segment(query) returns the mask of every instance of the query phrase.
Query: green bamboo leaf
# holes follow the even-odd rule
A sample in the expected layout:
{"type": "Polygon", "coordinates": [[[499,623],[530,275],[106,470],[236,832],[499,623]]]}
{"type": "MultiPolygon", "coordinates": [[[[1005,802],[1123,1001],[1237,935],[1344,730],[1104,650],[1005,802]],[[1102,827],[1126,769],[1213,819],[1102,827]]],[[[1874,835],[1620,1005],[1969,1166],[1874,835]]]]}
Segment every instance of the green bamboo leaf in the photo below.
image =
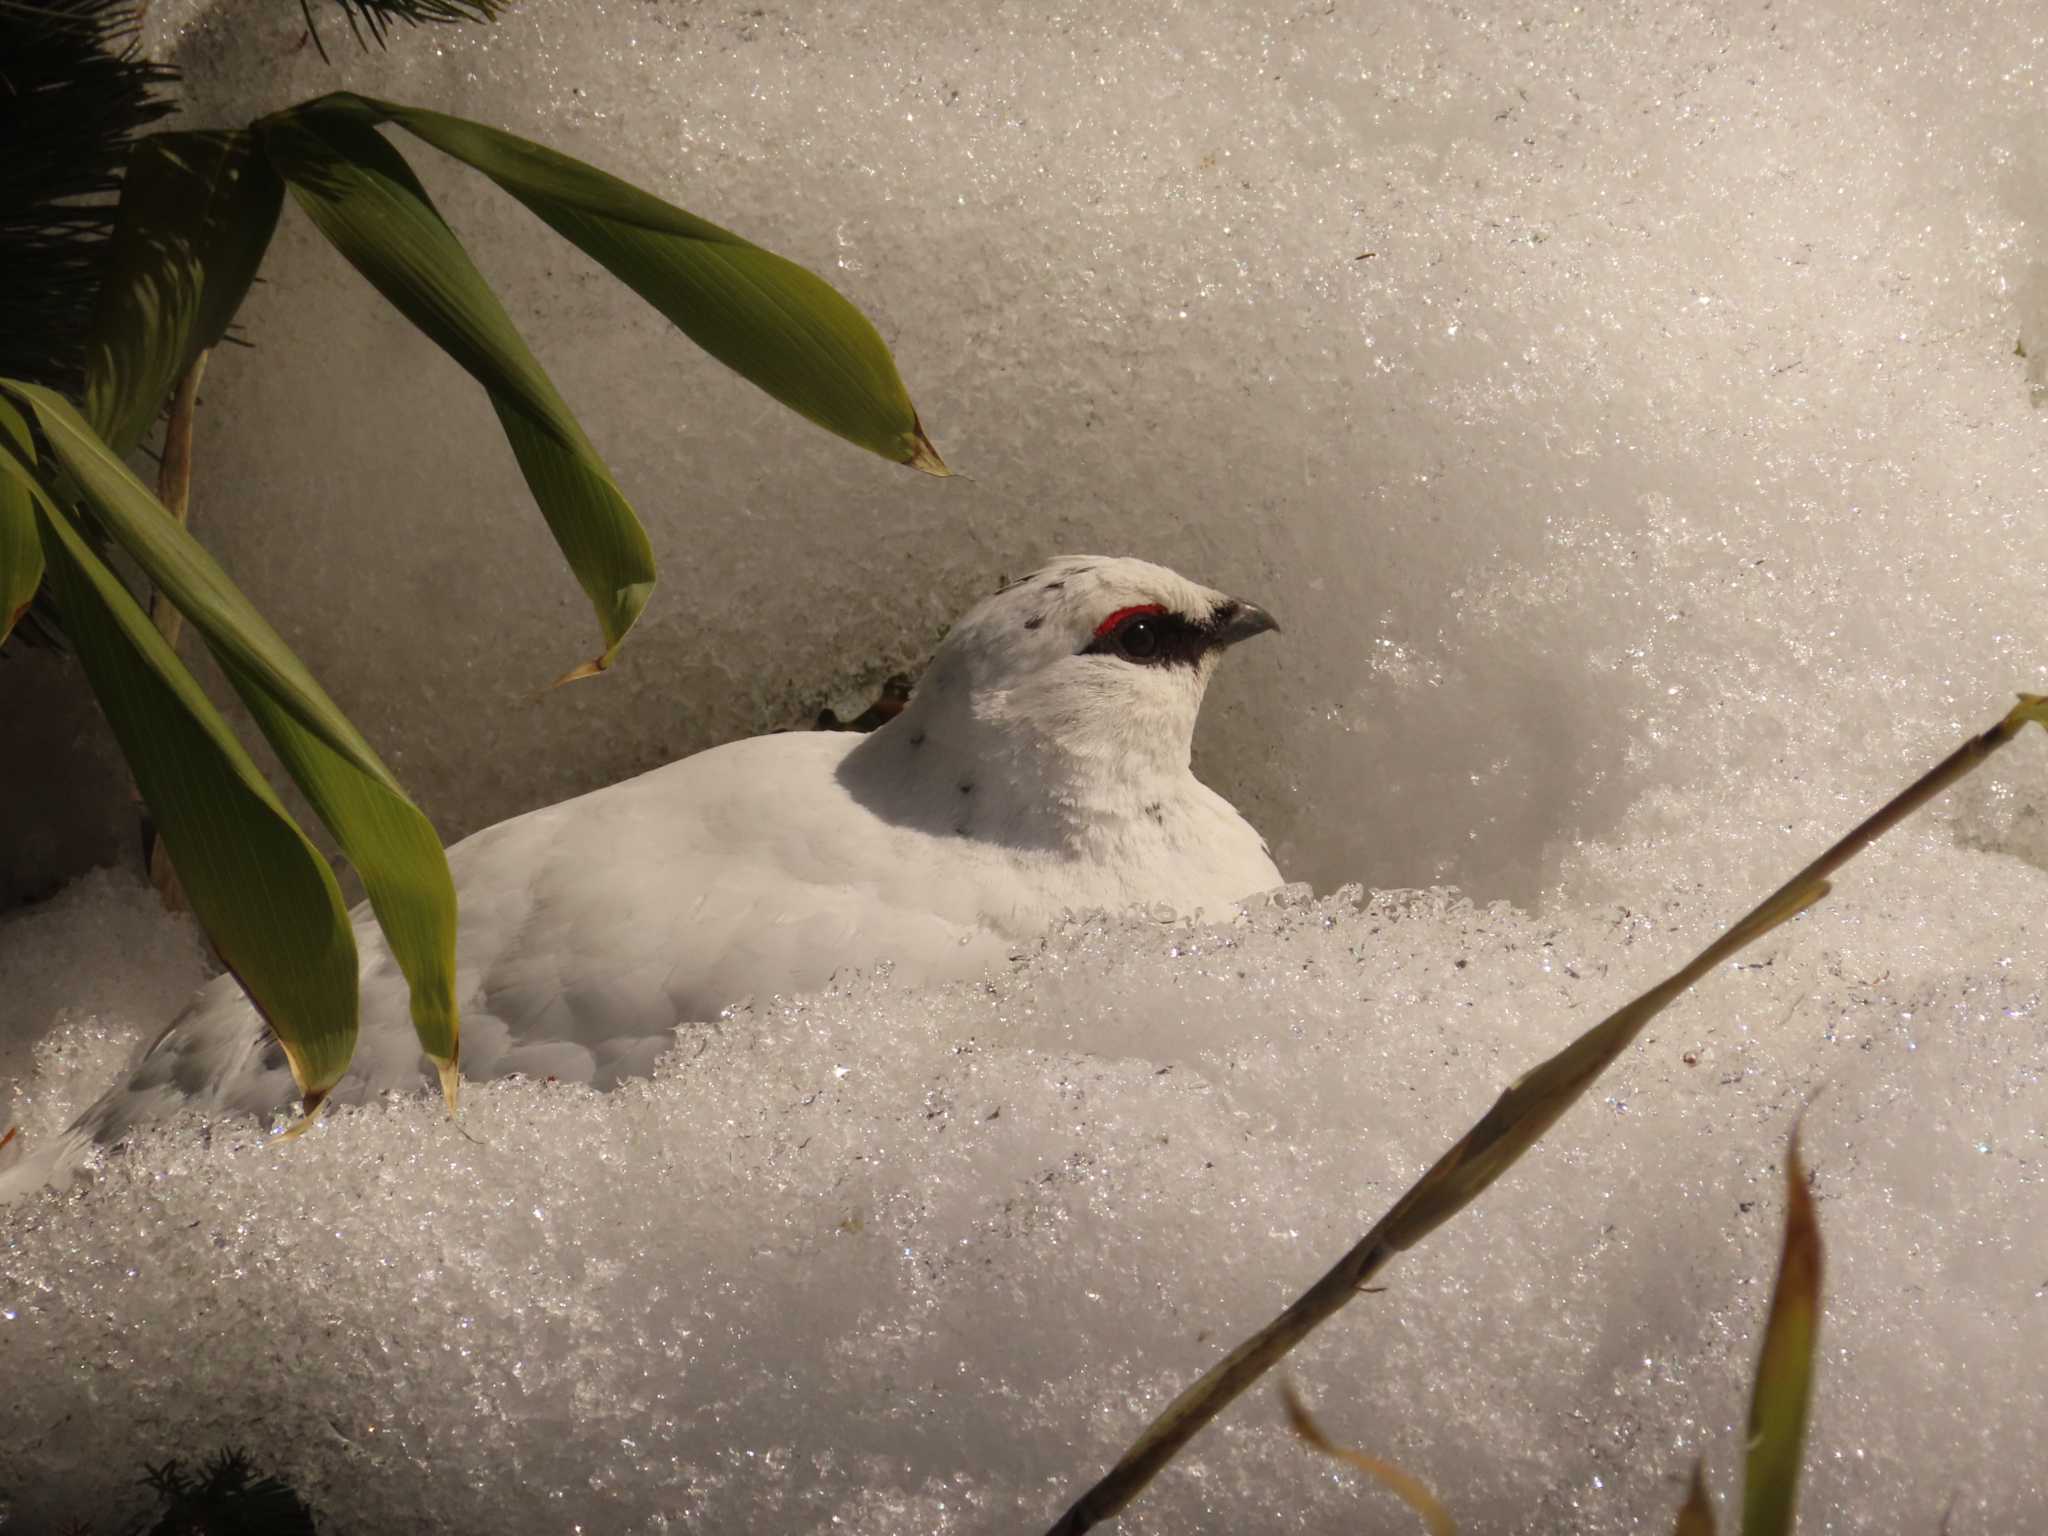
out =
{"type": "Polygon", "coordinates": [[[1783,1247],[1758,1365],[1749,1417],[1742,1536],[1789,1536],[1793,1530],[1820,1319],[1823,1247],[1814,1205],[1799,1152],[1799,1133],[1795,1124],[1786,1159],[1787,1206],[1783,1247]]]}
{"type": "Polygon", "coordinates": [[[135,600],[12,453],[0,452],[0,478],[27,488],[37,507],[37,531],[69,636],[176,865],[187,896],[221,955],[277,1035],[309,1110],[315,1106],[346,1070],[356,1036],[358,959],[352,932],[333,873],[277,799],[242,747],[135,600]]]}
{"type": "Polygon", "coordinates": [[[645,531],[573,416],[401,156],[362,117],[307,107],[266,118],[256,126],[265,154],[326,237],[381,293],[484,386],[509,435],[533,494],[559,545],[596,611],[606,646],[601,654],[571,676],[607,666],[648,600],[656,575],[645,531]]]}
{"type": "Polygon", "coordinates": [[[392,954],[409,983],[411,1020],[423,1051],[436,1063],[443,1093],[451,1109],[456,1105],[460,1015],[454,995],[457,903],[442,844],[425,815],[396,787],[365,773],[304,725],[253,677],[223,657],[222,668],[264,734],[355,867],[392,954]]]}
{"type": "Polygon", "coordinates": [[[282,202],[283,184],[255,151],[253,135],[245,131],[156,133],[137,144],[123,179],[117,222],[105,255],[105,272],[87,352],[86,417],[101,438],[123,456],[141,442],[172,389],[201,351],[218,344],[247,292],[270,241],[282,202]]]}
{"type": "Polygon", "coordinates": [[[605,172],[527,139],[445,114],[341,93],[310,106],[396,122],[424,141],[479,170],[638,293],[714,358],[818,425],[882,457],[934,474],[949,473],[925,434],[887,346],[867,318],[825,281],[806,269],[605,172]]]}
{"type": "Polygon", "coordinates": [[[455,896],[444,853],[432,828],[372,749],[288,647],[201,546],[174,520],[61,398],[47,390],[0,379],[0,387],[32,410],[57,460],[103,525],[201,634],[229,680],[362,877],[371,906],[410,987],[412,1019],[424,1049],[441,1068],[444,1093],[453,1101],[460,1028],[454,994],[455,896]]]}
{"type": "MultiPolygon", "coordinates": [[[[5,640],[33,599],[43,577],[44,559],[36,529],[33,499],[24,478],[11,473],[0,476],[0,643],[5,640]]],[[[10,449],[26,463],[34,463],[34,453],[27,425],[11,405],[0,399],[0,457],[10,449]]]]}
{"type": "Polygon", "coordinates": [[[68,473],[111,535],[134,557],[148,576],[226,657],[260,680],[266,690],[286,701],[300,720],[366,773],[387,776],[380,762],[291,651],[200,544],[165,513],[153,495],[90,429],[74,408],[53,390],[0,378],[0,391],[27,407],[48,442],[58,465],[68,473]]]}

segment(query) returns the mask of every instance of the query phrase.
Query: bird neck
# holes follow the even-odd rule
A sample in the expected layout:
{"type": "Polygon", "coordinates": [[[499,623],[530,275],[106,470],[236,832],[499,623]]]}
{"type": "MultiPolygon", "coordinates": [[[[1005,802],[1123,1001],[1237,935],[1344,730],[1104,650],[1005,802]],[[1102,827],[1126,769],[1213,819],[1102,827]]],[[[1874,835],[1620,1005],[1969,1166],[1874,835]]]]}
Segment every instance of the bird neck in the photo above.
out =
{"type": "Polygon", "coordinates": [[[1193,709],[1133,708],[1131,700],[1079,695],[1037,696],[1027,684],[1003,692],[923,687],[896,718],[864,739],[846,758],[839,776],[856,797],[886,819],[941,835],[972,837],[1013,847],[1081,854],[1158,821],[1161,806],[1194,785],[1189,765],[1193,709]]]}

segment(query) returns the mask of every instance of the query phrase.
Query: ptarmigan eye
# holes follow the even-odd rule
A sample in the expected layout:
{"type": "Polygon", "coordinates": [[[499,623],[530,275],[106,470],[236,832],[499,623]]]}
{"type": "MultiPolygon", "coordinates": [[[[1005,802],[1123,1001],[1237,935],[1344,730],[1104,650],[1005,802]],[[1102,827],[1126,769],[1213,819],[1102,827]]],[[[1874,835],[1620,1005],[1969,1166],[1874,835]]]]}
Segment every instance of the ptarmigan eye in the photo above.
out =
{"type": "Polygon", "coordinates": [[[1083,648],[1083,654],[1108,655],[1141,665],[1158,666],[1197,659],[1203,638],[1185,622],[1159,604],[1142,604],[1115,609],[1097,625],[1091,643],[1083,648]]]}
{"type": "Polygon", "coordinates": [[[1130,658],[1143,661],[1153,658],[1158,652],[1161,640],[1160,629],[1155,620],[1140,617],[1126,622],[1116,633],[1117,646],[1130,658]]]}

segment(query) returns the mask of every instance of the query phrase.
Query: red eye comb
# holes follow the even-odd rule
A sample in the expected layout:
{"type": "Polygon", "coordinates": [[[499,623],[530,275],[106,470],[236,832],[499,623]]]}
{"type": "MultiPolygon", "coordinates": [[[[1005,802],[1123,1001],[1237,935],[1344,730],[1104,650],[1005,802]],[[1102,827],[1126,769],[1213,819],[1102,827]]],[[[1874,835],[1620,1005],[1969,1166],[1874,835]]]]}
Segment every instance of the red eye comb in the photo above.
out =
{"type": "Polygon", "coordinates": [[[1163,604],[1143,604],[1118,608],[1098,624],[1093,634],[1098,638],[1103,637],[1132,616],[1164,614],[1167,610],[1163,604]]]}

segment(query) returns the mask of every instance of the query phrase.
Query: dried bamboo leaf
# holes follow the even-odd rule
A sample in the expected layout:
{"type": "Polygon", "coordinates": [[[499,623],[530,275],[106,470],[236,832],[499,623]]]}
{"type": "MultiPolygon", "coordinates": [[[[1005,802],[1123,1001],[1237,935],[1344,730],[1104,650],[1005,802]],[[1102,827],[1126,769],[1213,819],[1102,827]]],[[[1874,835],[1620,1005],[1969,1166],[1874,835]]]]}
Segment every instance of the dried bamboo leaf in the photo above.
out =
{"type": "Polygon", "coordinates": [[[1711,1498],[1704,1479],[1704,1459],[1695,1461],[1686,1501],[1680,1510],[1673,1536],[1717,1536],[1717,1525],[1711,1498]]]}
{"type": "Polygon", "coordinates": [[[1322,1454],[1341,1461],[1367,1474],[1402,1500],[1419,1515],[1432,1536],[1456,1536],[1457,1526],[1442,1504],[1421,1480],[1392,1462],[1334,1443],[1323,1431],[1291,1384],[1283,1382],[1280,1390],[1289,1423],[1294,1433],[1322,1454]]]}
{"type": "Polygon", "coordinates": [[[1825,896],[1828,876],[1891,827],[1975,768],[2032,722],[2048,729],[2048,696],[2025,694],[1997,725],[1974,736],[1865,819],[1715,940],[1683,969],[1612,1014],[1512,1085],[1493,1106],[1338,1263],[1267,1326],[1240,1344],[1166,1406],[1117,1462],[1049,1528],[1049,1536],[1074,1536],[1117,1514],[1215,1416],[1349,1299],[1397,1254],[1442,1224],[1498,1178],[1584,1091],[1655,1015],[1731,955],[1825,896]]]}

